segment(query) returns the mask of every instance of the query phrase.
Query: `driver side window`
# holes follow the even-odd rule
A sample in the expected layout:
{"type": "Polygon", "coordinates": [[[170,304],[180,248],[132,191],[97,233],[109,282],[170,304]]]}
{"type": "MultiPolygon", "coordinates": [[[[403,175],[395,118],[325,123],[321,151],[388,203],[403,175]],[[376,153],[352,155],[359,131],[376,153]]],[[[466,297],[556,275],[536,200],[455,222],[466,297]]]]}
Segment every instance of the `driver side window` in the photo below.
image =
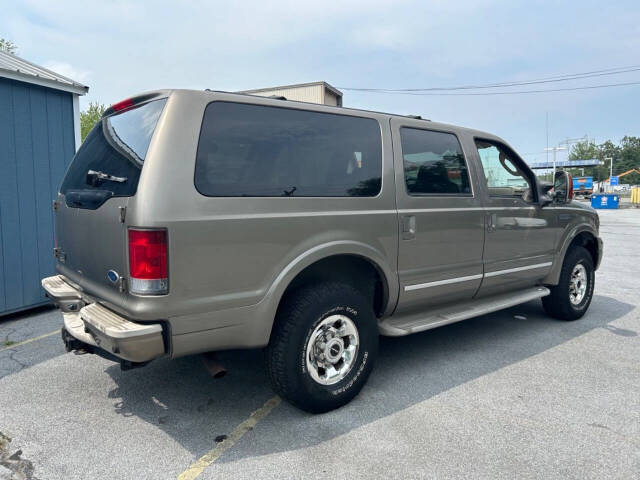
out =
{"type": "Polygon", "coordinates": [[[510,154],[499,146],[484,140],[476,139],[475,141],[483,168],[488,187],[489,195],[492,197],[521,198],[528,202],[533,201],[532,197],[530,181],[524,173],[520,170],[515,161],[510,158],[510,154]]]}

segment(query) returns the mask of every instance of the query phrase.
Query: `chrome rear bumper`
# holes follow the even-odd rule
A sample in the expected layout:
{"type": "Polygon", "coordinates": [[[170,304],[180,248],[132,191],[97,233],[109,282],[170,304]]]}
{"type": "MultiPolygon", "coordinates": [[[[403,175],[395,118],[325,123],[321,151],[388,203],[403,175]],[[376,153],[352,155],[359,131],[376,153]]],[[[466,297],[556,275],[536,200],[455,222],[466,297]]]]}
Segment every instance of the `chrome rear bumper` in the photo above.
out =
{"type": "Polygon", "coordinates": [[[84,295],[61,275],[42,279],[42,285],[50,299],[62,309],[65,330],[76,339],[88,345],[99,348],[123,360],[138,363],[147,362],[164,354],[165,350],[162,325],[160,323],[144,324],[133,322],[119,315],[84,295]]]}

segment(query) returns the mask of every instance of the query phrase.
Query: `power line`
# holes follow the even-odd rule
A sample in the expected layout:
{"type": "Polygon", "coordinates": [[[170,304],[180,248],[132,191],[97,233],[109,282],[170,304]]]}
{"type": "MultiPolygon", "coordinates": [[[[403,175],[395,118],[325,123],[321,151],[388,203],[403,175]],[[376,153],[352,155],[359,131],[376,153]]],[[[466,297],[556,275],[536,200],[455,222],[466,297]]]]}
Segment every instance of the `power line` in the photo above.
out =
{"type": "MultiPolygon", "coordinates": [[[[460,93],[425,92],[401,91],[378,89],[361,90],[366,93],[377,93],[402,95],[425,96],[482,96],[505,95],[527,94],[553,92],[572,91],[594,89],[625,86],[636,85],[640,85],[640,81],[636,82],[630,82],[598,85],[552,89],[534,90],[510,91],[484,92],[460,93]]],[[[350,89],[342,88],[344,90],[348,90],[350,89]]]]}
{"type": "Polygon", "coordinates": [[[337,87],[344,90],[357,91],[386,92],[418,92],[439,91],[481,89],[529,85],[559,82],[612,75],[640,71],[640,65],[633,65],[626,67],[620,67],[594,71],[570,74],[558,75],[550,77],[529,80],[505,82],[494,83],[475,85],[467,85],[451,87],[438,87],[422,88],[400,89],[372,88],[346,87],[337,87]]]}

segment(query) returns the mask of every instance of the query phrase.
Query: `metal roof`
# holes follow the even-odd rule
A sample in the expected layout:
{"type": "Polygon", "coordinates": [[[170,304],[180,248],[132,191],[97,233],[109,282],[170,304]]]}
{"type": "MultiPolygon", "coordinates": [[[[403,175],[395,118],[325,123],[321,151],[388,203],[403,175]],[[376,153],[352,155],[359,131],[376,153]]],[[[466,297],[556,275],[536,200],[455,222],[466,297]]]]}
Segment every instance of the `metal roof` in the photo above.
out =
{"type": "Polygon", "coordinates": [[[275,90],[288,89],[303,87],[316,86],[320,85],[322,86],[336,95],[342,98],[343,93],[339,90],[326,82],[322,81],[315,82],[311,82],[307,83],[277,86],[266,88],[247,90],[236,92],[239,93],[247,93],[249,94],[275,90]]]}
{"type": "Polygon", "coordinates": [[[47,87],[54,89],[66,91],[80,95],[88,93],[89,87],[54,72],[6,52],[0,50],[0,77],[2,77],[47,87]]]}

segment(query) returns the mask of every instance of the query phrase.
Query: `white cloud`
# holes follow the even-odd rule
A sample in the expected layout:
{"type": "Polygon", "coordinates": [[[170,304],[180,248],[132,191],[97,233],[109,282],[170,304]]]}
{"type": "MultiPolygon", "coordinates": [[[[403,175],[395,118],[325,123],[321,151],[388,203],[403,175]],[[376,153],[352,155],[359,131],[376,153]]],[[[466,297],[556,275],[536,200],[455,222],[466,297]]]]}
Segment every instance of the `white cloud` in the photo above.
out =
{"type": "MultiPolygon", "coordinates": [[[[308,2],[296,0],[246,0],[242,2],[195,0],[180,2],[173,0],[144,1],[114,0],[22,0],[0,14],[0,32],[19,45],[19,55],[90,86],[90,93],[80,101],[110,104],[135,93],[158,88],[207,88],[235,90],[324,79],[339,87],[417,88],[473,84],[535,78],[632,64],[640,45],[640,4],[635,0],[624,0],[603,10],[601,2],[586,0],[578,9],[569,3],[483,0],[358,0],[335,2],[308,2]]],[[[544,122],[546,111],[551,114],[551,137],[590,135],[620,137],[619,132],[636,134],[640,126],[638,89],[631,88],[506,97],[450,97],[383,95],[345,92],[345,105],[417,114],[494,131],[533,152],[545,141],[544,122]]],[[[630,81],[630,77],[617,76],[615,80],[630,81]]]]}
{"type": "Polygon", "coordinates": [[[74,67],[70,64],[65,62],[55,61],[47,61],[43,66],[48,69],[52,71],[68,78],[77,82],[84,84],[89,80],[90,76],[90,72],[85,70],[78,69],[74,67]]]}

